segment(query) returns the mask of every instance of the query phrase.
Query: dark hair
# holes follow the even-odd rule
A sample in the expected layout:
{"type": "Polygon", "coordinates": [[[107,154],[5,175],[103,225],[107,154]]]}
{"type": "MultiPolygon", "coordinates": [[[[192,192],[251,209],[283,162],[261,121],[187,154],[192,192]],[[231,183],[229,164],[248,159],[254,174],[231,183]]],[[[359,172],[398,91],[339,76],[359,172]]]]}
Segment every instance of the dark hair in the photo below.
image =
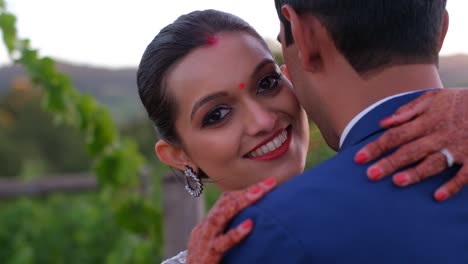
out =
{"type": "Polygon", "coordinates": [[[285,41],[287,46],[293,43],[290,24],[282,14],[281,7],[286,4],[292,6],[298,14],[308,13],[315,15],[329,32],[337,48],[344,56],[357,72],[364,73],[386,65],[399,64],[438,63],[438,38],[441,32],[443,15],[447,0],[274,0],[279,18],[284,25],[285,41]]]}
{"type": "Polygon", "coordinates": [[[137,83],[140,98],[150,118],[154,124],[159,138],[175,144],[181,143],[180,139],[175,129],[175,117],[177,110],[174,98],[170,97],[167,92],[167,85],[165,81],[165,77],[174,65],[195,49],[207,44],[210,37],[222,32],[230,32],[239,31],[247,33],[255,37],[264,47],[268,49],[266,44],[262,37],[246,22],[237,16],[227,13],[215,10],[206,10],[202,11],[196,11],[181,16],[172,23],[161,30],[147,47],[142,57],[137,73],[137,83]]]}

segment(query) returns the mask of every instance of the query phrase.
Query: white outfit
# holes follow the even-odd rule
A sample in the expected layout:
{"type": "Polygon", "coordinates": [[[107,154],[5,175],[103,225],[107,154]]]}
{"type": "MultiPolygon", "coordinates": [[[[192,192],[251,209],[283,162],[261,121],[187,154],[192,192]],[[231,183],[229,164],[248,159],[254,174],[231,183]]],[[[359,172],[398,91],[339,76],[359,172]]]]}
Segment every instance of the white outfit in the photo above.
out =
{"type": "Polygon", "coordinates": [[[182,251],[177,255],[173,257],[162,262],[161,264],[185,264],[186,262],[187,255],[187,251],[182,251]]]}

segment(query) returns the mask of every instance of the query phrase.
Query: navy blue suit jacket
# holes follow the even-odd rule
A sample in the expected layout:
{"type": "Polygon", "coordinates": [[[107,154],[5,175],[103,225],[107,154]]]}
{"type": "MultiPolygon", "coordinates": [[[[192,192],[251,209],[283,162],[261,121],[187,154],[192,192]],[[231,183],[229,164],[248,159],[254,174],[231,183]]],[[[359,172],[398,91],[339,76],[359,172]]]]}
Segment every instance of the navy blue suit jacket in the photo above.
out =
{"type": "Polygon", "coordinates": [[[433,192],[456,173],[459,167],[454,167],[419,184],[406,188],[398,188],[393,185],[390,177],[376,183],[368,180],[366,176],[367,166],[358,165],[353,162],[354,155],[362,146],[381,135],[382,131],[378,124],[381,119],[390,115],[400,106],[419,96],[419,92],[392,99],[382,104],[366,115],[352,128],[338,154],[325,162],[299,175],[280,186],[259,202],[240,213],[231,223],[230,227],[236,226],[248,217],[254,220],[254,228],[249,237],[227,253],[222,263],[357,263],[361,264],[368,263],[428,263],[443,264],[468,263],[468,192],[466,188],[456,196],[442,203],[435,202],[432,197],[433,192]]]}

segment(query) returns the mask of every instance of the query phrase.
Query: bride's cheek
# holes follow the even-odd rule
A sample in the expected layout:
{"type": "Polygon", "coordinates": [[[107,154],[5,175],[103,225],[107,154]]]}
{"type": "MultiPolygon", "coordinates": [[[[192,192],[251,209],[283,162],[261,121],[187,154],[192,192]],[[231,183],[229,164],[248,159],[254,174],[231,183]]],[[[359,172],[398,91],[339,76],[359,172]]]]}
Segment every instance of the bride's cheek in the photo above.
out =
{"type": "Polygon", "coordinates": [[[201,162],[203,162],[207,168],[205,170],[210,170],[217,171],[223,168],[229,167],[237,158],[236,151],[238,143],[234,140],[232,135],[223,133],[217,133],[217,135],[212,134],[208,136],[205,140],[200,140],[197,145],[198,145],[198,156],[201,162]]]}

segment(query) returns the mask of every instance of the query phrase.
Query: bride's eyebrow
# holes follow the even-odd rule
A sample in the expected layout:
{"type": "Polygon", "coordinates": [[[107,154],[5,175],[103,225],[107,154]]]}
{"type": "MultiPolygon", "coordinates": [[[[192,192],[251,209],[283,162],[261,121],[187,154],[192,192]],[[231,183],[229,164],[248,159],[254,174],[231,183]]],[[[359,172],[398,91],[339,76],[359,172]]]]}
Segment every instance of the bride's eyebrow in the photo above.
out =
{"type": "Polygon", "coordinates": [[[265,58],[257,65],[252,74],[252,79],[255,79],[256,75],[266,66],[270,64],[275,64],[275,61],[273,59],[269,58],[265,58]]]}
{"type": "MultiPolygon", "coordinates": [[[[193,117],[197,110],[203,105],[207,103],[220,97],[224,97],[228,96],[228,93],[223,91],[224,92],[216,92],[208,95],[202,98],[195,103],[192,109],[191,114],[191,120],[193,120],[193,117]]],[[[265,58],[259,63],[258,63],[252,73],[252,79],[255,79],[256,75],[266,66],[271,64],[275,64],[274,60],[270,58],[265,58]]]]}
{"type": "Polygon", "coordinates": [[[213,93],[206,96],[197,101],[194,105],[191,112],[191,120],[192,120],[194,115],[199,108],[204,104],[208,103],[209,101],[214,100],[220,97],[224,97],[228,96],[228,93],[226,92],[215,92],[217,93],[213,93]]]}

